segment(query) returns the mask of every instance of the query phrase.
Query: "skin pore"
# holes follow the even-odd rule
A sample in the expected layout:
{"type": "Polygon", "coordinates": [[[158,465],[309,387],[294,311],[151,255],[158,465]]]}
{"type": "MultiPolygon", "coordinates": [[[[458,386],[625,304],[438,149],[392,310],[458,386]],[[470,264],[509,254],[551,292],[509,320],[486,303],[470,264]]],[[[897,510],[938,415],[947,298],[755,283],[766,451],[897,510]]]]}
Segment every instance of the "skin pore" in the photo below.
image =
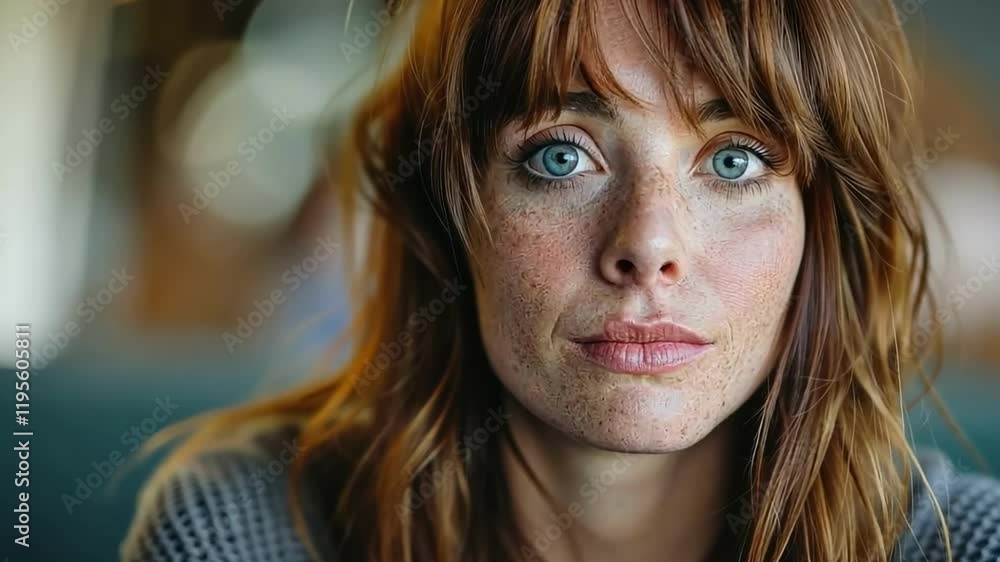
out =
{"type": "Polygon", "coordinates": [[[557,121],[550,119],[526,129],[516,121],[500,132],[500,151],[491,159],[481,194],[494,243],[477,242],[476,298],[487,358],[506,389],[512,435],[544,489],[544,495],[505,446],[505,464],[517,525],[548,562],[614,559],[618,562],[705,560],[722,536],[725,503],[730,499],[736,435],[728,419],[765,380],[800,264],[804,242],[804,214],[795,176],[780,171],[787,159],[780,144],[759,136],[728,114],[717,93],[695,73],[688,76],[705,117],[701,136],[689,127],[617,3],[602,3],[600,46],[618,82],[645,103],[638,107],[621,100],[600,100],[579,81],[557,121]],[[607,319],[641,322],[668,321],[690,328],[711,342],[708,351],[668,375],[618,374],[588,361],[573,340],[601,332],[607,319]]]}

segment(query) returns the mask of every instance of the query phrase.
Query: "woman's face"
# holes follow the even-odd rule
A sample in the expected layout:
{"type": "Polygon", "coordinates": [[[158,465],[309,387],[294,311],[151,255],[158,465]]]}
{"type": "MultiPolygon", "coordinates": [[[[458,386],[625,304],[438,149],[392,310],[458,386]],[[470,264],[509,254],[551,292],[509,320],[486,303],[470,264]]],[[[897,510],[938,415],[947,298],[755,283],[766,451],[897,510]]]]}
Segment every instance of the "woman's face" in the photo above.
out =
{"type": "Polygon", "coordinates": [[[692,76],[696,102],[704,108],[703,137],[690,130],[663,86],[664,77],[654,66],[615,3],[607,3],[600,31],[602,49],[619,83],[646,103],[641,108],[621,102],[605,104],[580,83],[558,120],[548,120],[526,130],[515,122],[500,132],[500,152],[491,160],[481,192],[494,243],[477,243],[476,298],[485,348],[493,368],[513,399],[543,422],[575,439],[603,449],[637,452],[666,452],[684,449],[702,439],[747,400],[772,367],[772,353],[799,268],[804,242],[804,218],[799,187],[793,176],[779,176],[771,166],[780,166],[784,149],[730,117],[711,86],[692,76]]]}

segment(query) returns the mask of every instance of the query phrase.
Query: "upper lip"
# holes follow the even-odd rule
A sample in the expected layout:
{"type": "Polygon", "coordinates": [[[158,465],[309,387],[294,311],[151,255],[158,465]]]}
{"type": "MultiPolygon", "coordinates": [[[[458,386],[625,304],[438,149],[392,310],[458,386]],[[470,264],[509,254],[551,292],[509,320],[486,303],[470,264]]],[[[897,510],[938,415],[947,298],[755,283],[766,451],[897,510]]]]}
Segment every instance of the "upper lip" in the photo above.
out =
{"type": "Polygon", "coordinates": [[[610,320],[605,323],[602,333],[575,339],[578,343],[613,342],[634,343],[672,342],[694,344],[708,344],[712,341],[688,328],[675,323],[666,321],[645,323],[634,321],[610,320]]]}

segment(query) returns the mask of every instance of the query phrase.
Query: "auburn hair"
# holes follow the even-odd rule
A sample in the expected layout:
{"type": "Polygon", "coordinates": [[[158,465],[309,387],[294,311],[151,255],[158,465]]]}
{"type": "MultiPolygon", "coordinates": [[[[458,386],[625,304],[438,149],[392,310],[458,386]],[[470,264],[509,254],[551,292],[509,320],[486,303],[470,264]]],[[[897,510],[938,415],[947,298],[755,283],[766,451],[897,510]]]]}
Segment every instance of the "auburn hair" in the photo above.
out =
{"type": "MultiPolygon", "coordinates": [[[[472,277],[472,240],[490,235],[477,188],[496,145],[496,132],[517,117],[534,124],[567,95],[571,80],[580,76],[600,96],[636,102],[615,79],[597,44],[599,0],[418,0],[389,7],[417,19],[404,57],[386,71],[354,115],[348,134],[335,140],[328,185],[339,193],[339,222],[348,241],[362,235],[367,251],[360,256],[352,242],[342,246],[357,307],[345,339],[352,357],[337,372],[280,397],[199,417],[197,430],[173,458],[178,463],[214,439],[248,423],[293,425],[306,452],[295,460],[293,508],[304,534],[300,486],[306,466],[316,459],[340,467],[342,479],[325,500],[333,513],[329,530],[344,560],[379,562],[479,562],[521,559],[526,542],[508,522],[509,502],[496,438],[474,454],[464,454],[460,442],[501,399],[502,387],[485,359],[473,291],[464,291],[431,322],[414,322],[414,313],[439,296],[447,281],[460,285],[472,277]],[[383,342],[404,342],[396,359],[385,361],[383,342]],[[486,80],[494,90],[484,102],[473,94],[486,80]],[[435,492],[425,499],[418,487],[433,477],[435,492]]],[[[919,370],[927,334],[918,332],[917,320],[930,306],[926,240],[920,212],[921,186],[903,169],[917,151],[911,55],[890,0],[617,0],[679,101],[693,95],[685,81],[667,79],[683,65],[702,72],[746,125],[786,144],[801,188],[806,220],[805,251],[772,369],[753,409],[744,486],[752,514],[739,551],[746,562],[887,560],[906,525],[910,480],[921,473],[904,429],[903,384],[919,370]],[[640,2],[655,4],[655,18],[640,17],[640,2]]]]}

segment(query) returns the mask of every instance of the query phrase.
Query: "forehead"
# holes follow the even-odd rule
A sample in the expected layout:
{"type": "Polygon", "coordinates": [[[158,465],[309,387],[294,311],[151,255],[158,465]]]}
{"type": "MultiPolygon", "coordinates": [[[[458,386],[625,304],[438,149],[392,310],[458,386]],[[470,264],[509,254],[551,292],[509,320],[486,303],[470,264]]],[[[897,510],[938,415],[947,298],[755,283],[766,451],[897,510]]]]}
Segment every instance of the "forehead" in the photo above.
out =
{"type": "MultiPolygon", "coordinates": [[[[598,16],[595,29],[597,33],[597,47],[608,66],[616,82],[638,99],[652,107],[677,107],[680,101],[673,98],[673,92],[682,91],[691,94],[693,102],[719,98],[719,91],[705,76],[676,50],[677,56],[667,63],[671,66],[665,69],[655,59],[620,2],[598,2],[598,16]]],[[[644,23],[657,20],[655,0],[639,2],[638,9],[644,23]]],[[[571,85],[571,90],[586,89],[586,83],[578,76],[571,85]]],[[[593,63],[596,53],[586,52],[581,55],[586,66],[593,63]]]]}

